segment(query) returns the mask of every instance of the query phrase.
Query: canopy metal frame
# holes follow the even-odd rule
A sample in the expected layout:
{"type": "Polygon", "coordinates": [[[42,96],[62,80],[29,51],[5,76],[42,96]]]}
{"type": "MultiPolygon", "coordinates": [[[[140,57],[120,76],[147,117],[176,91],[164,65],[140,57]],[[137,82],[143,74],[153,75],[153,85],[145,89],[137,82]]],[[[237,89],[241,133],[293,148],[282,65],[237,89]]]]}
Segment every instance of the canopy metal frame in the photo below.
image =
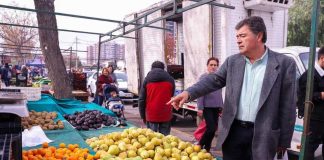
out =
{"type": "Polygon", "coordinates": [[[177,4],[182,2],[182,0],[171,0],[169,1],[164,3],[147,11],[136,17],[128,22],[124,22],[121,26],[114,29],[102,35],[99,35],[98,50],[97,72],[99,72],[100,64],[100,58],[101,44],[107,42],[111,41],[118,38],[122,37],[132,32],[139,30],[144,27],[146,27],[154,23],[171,17],[176,15],[203,5],[208,4],[215,6],[220,7],[231,9],[235,9],[235,7],[230,5],[218,3],[213,0],[190,0],[195,2],[197,2],[183,8],[178,9],[177,4]],[[170,12],[160,17],[155,18],[149,21],[148,20],[148,16],[166,7],[172,7],[172,12],[170,12]],[[137,24],[134,28],[127,30],[126,31],[126,27],[133,23],[137,24]],[[118,31],[122,29],[122,33],[114,36],[113,33],[118,31]],[[136,23],[143,18],[144,22],[145,23],[141,24],[136,23]],[[102,40],[102,38],[107,36],[110,37],[106,40],[102,40]]]}

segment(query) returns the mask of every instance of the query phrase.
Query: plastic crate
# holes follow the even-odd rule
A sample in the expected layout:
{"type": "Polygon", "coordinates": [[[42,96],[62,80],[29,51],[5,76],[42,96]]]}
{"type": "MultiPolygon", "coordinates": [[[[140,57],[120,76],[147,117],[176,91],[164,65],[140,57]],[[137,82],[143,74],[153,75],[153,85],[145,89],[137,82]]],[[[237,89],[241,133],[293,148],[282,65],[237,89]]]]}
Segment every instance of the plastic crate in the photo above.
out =
{"type": "Polygon", "coordinates": [[[37,101],[41,99],[41,88],[37,87],[39,88],[33,87],[13,87],[9,86],[11,87],[7,87],[5,88],[12,89],[19,89],[22,94],[23,92],[26,96],[28,101],[37,101]]]}

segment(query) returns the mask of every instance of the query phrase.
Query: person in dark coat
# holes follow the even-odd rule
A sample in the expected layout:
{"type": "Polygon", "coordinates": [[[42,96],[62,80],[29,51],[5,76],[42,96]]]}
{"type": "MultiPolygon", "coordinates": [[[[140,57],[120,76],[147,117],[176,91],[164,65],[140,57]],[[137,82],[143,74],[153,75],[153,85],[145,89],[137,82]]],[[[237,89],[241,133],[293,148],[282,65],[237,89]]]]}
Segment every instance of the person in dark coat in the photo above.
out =
{"type": "Polygon", "coordinates": [[[8,86],[6,87],[10,86],[10,80],[12,77],[12,73],[10,68],[8,64],[9,63],[5,63],[5,65],[3,69],[2,70],[2,75],[1,77],[5,84],[5,86],[8,86]]]}
{"type": "Polygon", "coordinates": [[[296,92],[295,88],[296,80],[296,64],[293,59],[285,55],[274,52],[265,45],[267,38],[266,26],[262,18],[257,16],[251,16],[239,22],[236,26],[236,37],[239,53],[228,57],[221,66],[216,73],[210,74],[169,101],[168,104],[172,104],[176,110],[186,101],[190,101],[222,88],[226,86],[225,101],[219,127],[219,132],[216,144],[216,150],[222,149],[223,156],[223,160],[273,160],[277,153],[285,153],[287,148],[290,148],[296,117],[296,92]]]}
{"type": "Polygon", "coordinates": [[[102,73],[98,78],[96,89],[96,96],[94,100],[94,103],[96,103],[101,106],[103,103],[104,99],[104,95],[103,91],[105,86],[113,82],[112,81],[112,80],[110,76],[109,77],[109,73],[108,68],[103,68],[102,73]]]}
{"type": "Polygon", "coordinates": [[[171,128],[172,110],[172,106],[166,104],[169,100],[174,94],[175,88],[175,84],[174,80],[164,69],[164,64],[159,61],[154,61],[151,67],[151,71],[147,75],[144,80],[143,84],[140,91],[139,102],[139,107],[140,115],[144,123],[146,123],[147,127],[154,131],[159,132],[165,135],[169,135],[171,128]]]}
{"type": "MultiPolygon", "coordinates": [[[[313,86],[313,92],[312,103],[314,104],[310,118],[309,130],[310,132],[309,139],[309,143],[306,149],[305,155],[307,160],[314,160],[314,154],[319,145],[324,143],[324,46],[318,52],[318,59],[315,63],[314,79],[313,86]]],[[[306,90],[307,76],[308,70],[301,75],[299,80],[298,97],[298,117],[301,118],[304,116],[304,110],[306,90]]],[[[324,147],[322,147],[322,157],[324,154],[324,147]]]]}

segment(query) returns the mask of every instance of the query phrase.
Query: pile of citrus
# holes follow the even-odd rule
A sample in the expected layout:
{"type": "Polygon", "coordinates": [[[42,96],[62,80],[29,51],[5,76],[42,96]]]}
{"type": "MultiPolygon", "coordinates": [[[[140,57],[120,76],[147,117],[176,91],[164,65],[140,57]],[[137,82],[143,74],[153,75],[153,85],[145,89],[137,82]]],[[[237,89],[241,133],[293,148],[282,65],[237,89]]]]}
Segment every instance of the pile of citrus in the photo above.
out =
{"type": "Polygon", "coordinates": [[[51,160],[63,160],[61,159],[70,160],[94,160],[99,159],[99,156],[89,154],[89,150],[85,148],[84,149],[80,148],[77,144],[71,144],[67,145],[63,143],[60,144],[58,148],[51,146],[48,145],[48,143],[42,143],[42,148],[29,150],[27,151],[23,150],[23,160],[44,160],[42,159],[51,160]]]}

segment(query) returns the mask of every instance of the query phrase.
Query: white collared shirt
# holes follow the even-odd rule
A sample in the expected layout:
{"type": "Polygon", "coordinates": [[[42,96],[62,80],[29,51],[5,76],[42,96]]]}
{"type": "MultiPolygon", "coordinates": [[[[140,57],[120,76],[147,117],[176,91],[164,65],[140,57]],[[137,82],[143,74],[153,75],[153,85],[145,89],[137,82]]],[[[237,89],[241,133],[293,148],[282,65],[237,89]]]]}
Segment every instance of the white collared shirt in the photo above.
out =
{"type": "Polygon", "coordinates": [[[245,57],[245,62],[246,60],[245,67],[244,77],[243,81],[238,110],[236,117],[238,120],[254,122],[255,120],[258,109],[259,101],[261,93],[262,86],[266,68],[268,60],[268,49],[266,49],[262,57],[254,62],[253,65],[247,57],[245,57]]]}

